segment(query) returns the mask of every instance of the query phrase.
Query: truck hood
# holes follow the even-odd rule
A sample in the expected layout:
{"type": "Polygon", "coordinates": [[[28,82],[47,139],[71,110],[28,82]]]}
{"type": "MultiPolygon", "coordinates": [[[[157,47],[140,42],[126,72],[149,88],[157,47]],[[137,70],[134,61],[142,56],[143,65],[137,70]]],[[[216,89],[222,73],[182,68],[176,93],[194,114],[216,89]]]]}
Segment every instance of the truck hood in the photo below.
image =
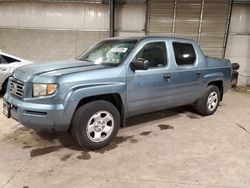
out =
{"type": "Polygon", "coordinates": [[[14,73],[15,77],[25,81],[32,76],[58,76],[71,73],[89,71],[93,70],[100,69],[108,68],[110,66],[100,65],[95,65],[95,64],[83,61],[75,60],[65,60],[63,61],[58,61],[43,63],[38,63],[27,65],[21,67],[16,69],[14,73]]]}

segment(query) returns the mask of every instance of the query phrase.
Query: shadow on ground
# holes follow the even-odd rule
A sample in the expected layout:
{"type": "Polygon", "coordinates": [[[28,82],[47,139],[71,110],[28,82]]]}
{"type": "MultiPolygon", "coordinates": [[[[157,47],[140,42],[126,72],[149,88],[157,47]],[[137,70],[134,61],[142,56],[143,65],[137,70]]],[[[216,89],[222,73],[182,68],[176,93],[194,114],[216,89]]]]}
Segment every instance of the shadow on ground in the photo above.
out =
{"type": "Polygon", "coordinates": [[[181,114],[186,114],[186,117],[188,117],[191,119],[201,119],[202,117],[190,106],[183,106],[181,107],[180,107],[164,110],[146,114],[133,117],[126,120],[126,127],[134,126],[140,124],[142,124],[148,122],[165,118],[170,119],[177,118],[181,116],[181,114]]]}
{"type": "Polygon", "coordinates": [[[237,86],[236,88],[232,88],[231,90],[237,92],[250,94],[250,86],[237,86]]]}
{"type": "MultiPolygon", "coordinates": [[[[16,144],[21,146],[24,149],[30,149],[30,157],[36,157],[41,156],[63,149],[68,149],[74,151],[79,151],[81,152],[77,159],[86,160],[91,159],[90,152],[103,154],[120,146],[123,142],[127,142],[133,144],[137,144],[138,140],[134,138],[134,135],[120,136],[115,137],[110,145],[104,148],[99,149],[94,151],[88,151],[79,146],[72,138],[69,132],[57,132],[59,133],[51,132],[37,132],[31,129],[23,127],[19,124],[17,124],[14,131],[8,134],[4,135],[3,139],[11,141],[16,144]]],[[[130,127],[135,126],[139,124],[143,126],[144,123],[156,120],[164,119],[177,118],[183,115],[191,119],[198,119],[202,118],[202,117],[192,112],[194,112],[190,106],[185,106],[167,110],[165,110],[147,114],[138,116],[131,118],[126,121],[126,127],[130,127]]],[[[158,127],[161,130],[175,129],[173,126],[163,124],[159,124],[158,127]]],[[[146,130],[138,135],[142,136],[147,136],[151,134],[151,131],[146,130]]],[[[62,161],[67,161],[71,156],[70,152],[61,158],[62,161]]]]}

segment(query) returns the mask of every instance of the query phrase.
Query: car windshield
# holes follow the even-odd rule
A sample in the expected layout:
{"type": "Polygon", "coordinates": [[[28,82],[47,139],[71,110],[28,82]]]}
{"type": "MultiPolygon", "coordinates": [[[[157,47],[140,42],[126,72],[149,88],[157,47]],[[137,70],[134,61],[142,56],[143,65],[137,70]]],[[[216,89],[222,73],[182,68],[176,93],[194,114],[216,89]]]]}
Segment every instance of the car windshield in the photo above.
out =
{"type": "Polygon", "coordinates": [[[91,62],[95,64],[102,64],[114,66],[120,64],[125,57],[128,53],[134,46],[137,42],[137,40],[105,40],[107,41],[102,41],[79,57],[78,60],[86,61],[91,62]]]}

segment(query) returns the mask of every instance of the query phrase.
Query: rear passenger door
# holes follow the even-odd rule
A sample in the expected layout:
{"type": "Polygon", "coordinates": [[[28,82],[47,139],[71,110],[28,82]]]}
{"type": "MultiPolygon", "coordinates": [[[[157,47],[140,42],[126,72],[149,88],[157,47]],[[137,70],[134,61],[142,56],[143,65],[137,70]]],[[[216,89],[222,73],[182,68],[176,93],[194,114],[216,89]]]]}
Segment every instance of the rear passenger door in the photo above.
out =
{"type": "Polygon", "coordinates": [[[192,103],[200,96],[200,92],[202,77],[202,73],[199,67],[198,56],[197,58],[197,53],[194,46],[190,41],[190,43],[174,42],[172,44],[174,53],[174,57],[177,68],[175,75],[174,83],[176,96],[178,96],[178,101],[179,105],[182,105],[192,103]]]}

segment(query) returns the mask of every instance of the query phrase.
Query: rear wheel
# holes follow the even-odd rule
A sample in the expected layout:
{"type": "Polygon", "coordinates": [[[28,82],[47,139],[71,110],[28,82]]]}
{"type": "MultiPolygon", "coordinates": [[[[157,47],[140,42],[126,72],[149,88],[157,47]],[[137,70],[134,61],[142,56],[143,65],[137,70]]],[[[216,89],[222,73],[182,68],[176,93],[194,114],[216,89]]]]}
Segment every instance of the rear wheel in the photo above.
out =
{"type": "Polygon", "coordinates": [[[71,126],[71,131],[72,135],[79,145],[86,148],[91,150],[96,149],[107,146],[112,140],[116,135],[119,129],[120,125],[120,116],[119,112],[115,106],[111,103],[107,101],[101,100],[90,102],[78,108],[74,114],[71,126]]]}
{"type": "Polygon", "coordinates": [[[206,89],[202,98],[201,98],[197,101],[196,108],[199,113],[206,116],[208,115],[212,115],[217,109],[219,105],[220,99],[220,92],[219,88],[213,85],[209,85],[206,89]]]}

